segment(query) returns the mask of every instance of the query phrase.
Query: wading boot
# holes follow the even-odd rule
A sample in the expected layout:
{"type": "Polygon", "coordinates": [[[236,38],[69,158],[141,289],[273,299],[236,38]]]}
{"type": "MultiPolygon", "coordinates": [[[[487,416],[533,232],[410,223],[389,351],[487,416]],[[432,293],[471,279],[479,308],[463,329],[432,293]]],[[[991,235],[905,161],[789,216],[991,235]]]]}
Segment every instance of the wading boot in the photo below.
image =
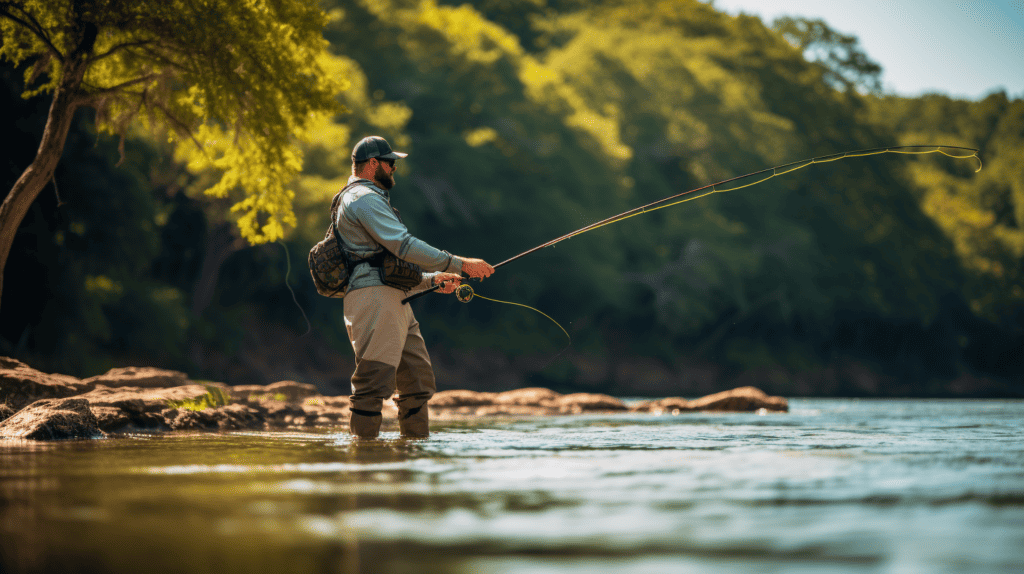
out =
{"type": "Polygon", "coordinates": [[[351,409],[350,424],[350,430],[352,434],[359,438],[369,439],[376,438],[379,434],[382,422],[382,413],[357,409],[351,409]]]}
{"type": "Polygon", "coordinates": [[[429,435],[429,417],[427,405],[423,404],[421,406],[407,410],[400,410],[399,415],[399,424],[401,436],[405,438],[427,438],[429,435]]]}

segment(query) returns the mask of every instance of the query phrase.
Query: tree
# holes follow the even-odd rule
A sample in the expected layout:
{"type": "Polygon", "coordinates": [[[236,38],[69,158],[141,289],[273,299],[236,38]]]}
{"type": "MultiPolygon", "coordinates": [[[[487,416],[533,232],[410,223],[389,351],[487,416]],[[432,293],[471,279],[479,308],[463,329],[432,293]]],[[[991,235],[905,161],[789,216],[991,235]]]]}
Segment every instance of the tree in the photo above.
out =
{"type": "Polygon", "coordinates": [[[968,278],[961,290],[974,313],[1003,326],[1009,332],[1024,333],[1020,310],[1024,301],[1024,179],[1020,178],[1024,165],[1020,151],[1024,137],[1024,99],[1009,100],[1005,93],[995,93],[979,101],[959,100],[936,94],[913,98],[890,96],[868,99],[867,119],[896,131],[901,142],[938,141],[981,149],[985,167],[979,173],[973,172],[975,166],[932,158],[933,161],[907,163],[905,168],[924,211],[947,236],[968,278]]]}
{"type": "Polygon", "coordinates": [[[860,87],[875,93],[881,91],[880,75],[883,69],[860,50],[858,39],[854,36],[845,35],[830,28],[823,20],[785,17],[774,20],[772,25],[773,29],[802,51],[810,58],[825,66],[828,71],[826,78],[834,87],[849,90],[855,87],[860,87]]]}
{"type": "Polygon", "coordinates": [[[335,98],[345,83],[321,33],[333,16],[302,0],[136,0],[0,0],[0,58],[25,69],[25,97],[52,92],[53,96],[38,152],[0,206],[0,281],[18,227],[35,198],[52,178],[76,110],[94,108],[98,131],[121,135],[122,151],[125,134],[133,126],[164,135],[191,170],[217,169],[222,176],[206,193],[219,198],[243,190],[232,208],[243,237],[256,244],[282,238],[285,225],[294,225],[293,192],[285,188],[301,168],[302,154],[296,143],[323,117],[343,111],[335,98]]]}

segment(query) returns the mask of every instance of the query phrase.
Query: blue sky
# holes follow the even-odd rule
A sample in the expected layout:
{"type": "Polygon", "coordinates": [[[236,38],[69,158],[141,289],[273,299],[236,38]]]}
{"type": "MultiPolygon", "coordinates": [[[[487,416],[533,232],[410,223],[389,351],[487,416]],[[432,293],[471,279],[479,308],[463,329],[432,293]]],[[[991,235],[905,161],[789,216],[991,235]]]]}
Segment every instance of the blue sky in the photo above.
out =
{"type": "Polygon", "coordinates": [[[1004,90],[1012,97],[1024,97],[1024,0],[858,0],[714,0],[712,5],[732,15],[741,12],[760,15],[767,24],[780,15],[790,15],[824,19],[834,30],[857,36],[863,51],[883,68],[882,79],[885,91],[913,97],[926,92],[937,92],[956,97],[977,99],[995,91],[1004,90]]]}

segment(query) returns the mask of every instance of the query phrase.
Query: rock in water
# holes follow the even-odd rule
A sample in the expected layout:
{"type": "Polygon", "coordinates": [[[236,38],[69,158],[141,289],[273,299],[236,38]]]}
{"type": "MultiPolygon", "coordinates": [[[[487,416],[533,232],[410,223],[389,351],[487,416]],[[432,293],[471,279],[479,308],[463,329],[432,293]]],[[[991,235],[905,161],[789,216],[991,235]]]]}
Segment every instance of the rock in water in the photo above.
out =
{"type": "MultiPolygon", "coordinates": [[[[170,428],[176,428],[173,423],[174,416],[169,421],[163,411],[173,408],[172,402],[198,401],[208,393],[207,387],[192,384],[167,388],[143,388],[127,387],[109,388],[101,386],[77,397],[87,401],[97,418],[101,430],[112,432],[120,432],[126,429],[147,430],[166,430],[170,428]]],[[[200,428],[195,426],[185,426],[184,428],[200,428]]]]}
{"type": "Polygon", "coordinates": [[[95,388],[93,384],[86,383],[74,377],[58,374],[47,374],[32,368],[21,362],[8,357],[0,357],[0,403],[6,403],[16,411],[40,399],[65,398],[86,392],[95,388]]]}
{"type": "Polygon", "coordinates": [[[90,409],[88,401],[75,398],[65,399],[44,399],[36,401],[4,421],[0,425],[0,437],[36,440],[51,440],[97,438],[106,436],[99,428],[97,419],[90,409]]]}
{"type": "Polygon", "coordinates": [[[143,388],[169,388],[193,384],[185,373],[176,371],[151,367],[126,367],[110,369],[107,373],[82,380],[92,388],[103,386],[110,388],[128,387],[143,388]]]}
{"type": "Polygon", "coordinates": [[[527,387],[498,393],[494,400],[495,404],[503,405],[534,406],[550,407],[555,405],[561,394],[546,388],[536,387],[527,387]]]}
{"type": "Polygon", "coordinates": [[[279,381],[265,387],[265,392],[272,396],[283,395],[286,401],[294,402],[303,400],[318,394],[315,386],[310,384],[300,383],[293,381],[279,381]]]}
{"type": "Polygon", "coordinates": [[[693,410],[706,411],[752,412],[763,409],[767,411],[782,412],[788,412],[788,402],[785,398],[769,396],[756,387],[747,386],[721,392],[690,401],[689,405],[693,410]]]}
{"type": "Polygon", "coordinates": [[[679,397],[672,397],[651,401],[645,401],[633,406],[630,410],[634,412],[648,412],[656,414],[668,413],[672,414],[697,411],[708,412],[712,411],[723,412],[756,412],[763,409],[767,412],[788,412],[788,402],[784,397],[769,396],[756,387],[747,386],[717,393],[692,400],[679,397]]]}
{"type": "Polygon", "coordinates": [[[490,392],[481,392],[459,389],[461,390],[447,390],[436,393],[428,404],[432,408],[453,408],[469,406],[493,405],[497,393],[490,392]]]}
{"type": "Polygon", "coordinates": [[[626,411],[628,407],[620,400],[605,394],[585,393],[574,393],[559,397],[557,401],[560,413],[565,414],[579,414],[585,412],[603,412],[626,411]]]}

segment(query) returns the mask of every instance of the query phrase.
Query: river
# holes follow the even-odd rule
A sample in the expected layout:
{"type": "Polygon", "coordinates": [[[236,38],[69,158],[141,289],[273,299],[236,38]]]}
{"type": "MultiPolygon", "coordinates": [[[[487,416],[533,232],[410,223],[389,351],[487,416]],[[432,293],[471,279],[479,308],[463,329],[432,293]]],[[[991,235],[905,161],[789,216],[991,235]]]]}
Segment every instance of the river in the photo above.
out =
{"type": "Polygon", "coordinates": [[[45,443],[0,440],[0,572],[352,573],[356,572],[549,573],[905,573],[1024,572],[1024,401],[793,399],[787,414],[607,415],[435,422],[430,440],[405,441],[390,433],[376,441],[354,441],[339,429],[308,432],[253,432],[133,435],[98,440],[45,443]]]}

